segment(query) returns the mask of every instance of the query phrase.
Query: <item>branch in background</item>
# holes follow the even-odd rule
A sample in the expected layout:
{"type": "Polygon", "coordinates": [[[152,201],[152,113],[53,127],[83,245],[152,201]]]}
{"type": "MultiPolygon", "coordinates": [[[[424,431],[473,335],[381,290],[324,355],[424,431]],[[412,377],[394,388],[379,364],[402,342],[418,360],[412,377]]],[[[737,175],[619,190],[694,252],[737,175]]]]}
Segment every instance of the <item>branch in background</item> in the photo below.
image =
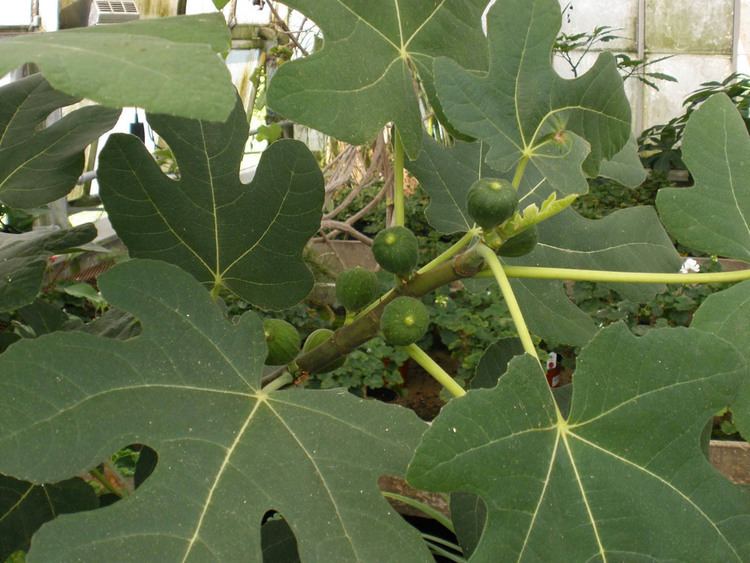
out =
{"type": "Polygon", "coordinates": [[[307,50],[301,45],[293,33],[292,33],[287,24],[279,15],[271,1],[268,1],[267,4],[274,17],[282,31],[287,35],[295,46],[305,57],[309,54],[307,50]]]}
{"type": "MultiPolygon", "coordinates": [[[[326,367],[377,335],[380,329],[380,317],[386,305],[395,298],[402,295],[420,297],[438,288],[457,280],[474,276],[484,268],[484,261],[474,248],[445,262],[428,272],[416,275],[407,282],[386,294],[373,308],[350,324],[338,329],[330,339],[297,358],[295,363],[303,371],[314,372],[326,367]]],[[[263,379],[264,384],[284,372],[274,373],[263,379]]]]}
{"type": "Polygon", "coordinates": [[[361,233],[352,226],[346,222],[331,220],[323,220],[321,223],[321,228],[326,229],[334,229],[345,232],[354,238],[370,246],[372,245],[372,239],[361,233]]]}

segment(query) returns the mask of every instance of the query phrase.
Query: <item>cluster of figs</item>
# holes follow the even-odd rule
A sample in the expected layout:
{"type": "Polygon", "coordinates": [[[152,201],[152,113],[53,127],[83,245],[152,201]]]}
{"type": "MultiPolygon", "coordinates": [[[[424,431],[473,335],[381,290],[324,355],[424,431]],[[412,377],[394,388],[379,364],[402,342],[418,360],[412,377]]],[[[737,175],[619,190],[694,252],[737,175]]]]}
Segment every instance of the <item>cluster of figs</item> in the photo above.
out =
{"type": "MultiPolygon", "coordinates": [[[[468,213],[485,234],[500,226],[514,215],[519,203],[516,189],[505,179],[483,178],[475,182],[469,189],[466,200],[468,213]]],[[[380,319],[381,333],[388,344],[395,346],[407,346],[420,340],[427,332],[429,325],[429,313],[421,300],[408,296],[398,296],[386,305],[380,319]]],[[[375,237],[372,247],[373,256],[382,270],[392,273],[402,280],[407,280],[415,270],[419,259],[418,241],[413,232],[404,226],[393,226],[382,231],[375,237]]],[[[301,353],[306,353],[327,341],[334,335],[334,331],[327,328],[320,328],[311,333],[303,344],[296,328],[285,320],[268,318],[264,320],[264,329],[268,352],[266,365],[287,365],[301,353]]],[[[380,282],[376,273],[358,266],[338,274],[336,282],[336,300],[347,310],[347,318],[352,318],[371,304],[380,296],[380,282]]],[[[503,242],[498,251],[501,256],[521,256],[531,251],[537,243],[537,232],[534,226],[503,242]]],[[[346,358],[342,357],[320,371],[331,371],[342,366],[346,358]]]]}

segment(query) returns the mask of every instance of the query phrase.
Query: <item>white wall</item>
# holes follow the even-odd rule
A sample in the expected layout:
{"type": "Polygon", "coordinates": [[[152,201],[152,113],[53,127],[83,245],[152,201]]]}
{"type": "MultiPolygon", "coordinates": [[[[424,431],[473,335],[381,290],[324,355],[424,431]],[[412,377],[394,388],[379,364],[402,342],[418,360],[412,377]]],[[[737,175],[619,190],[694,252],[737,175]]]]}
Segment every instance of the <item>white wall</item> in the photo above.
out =
{"type": "MultiPolygon", "coordinates": [[[[636,132],[652,125],[665,122],[682,112],[682,102],[688,94],[707,81],[719,81],[735,71],[750,73],[750,0],[570,0],[573,8],[563,23],[563,31],[570,33],[590,31],[599,24],[619,28],[618,34],[624,39],[605,44],[603,48],[651,61],[667,56],[672,58],[649,66],[649,70],[670,74],[677,79],[677,83],[661,81],[657,91],[633,81],[625,85],[634,110],[634,128],[636,132]]],[[[556,60],[556,67],[562,74],[566,72],[565,65],[556,60]]],[[[560,0],[561,6],[567,5],[568,0],[560,0]]],[[[594,57],[589,57],[587,62],[591,65],[594,57]]]]}

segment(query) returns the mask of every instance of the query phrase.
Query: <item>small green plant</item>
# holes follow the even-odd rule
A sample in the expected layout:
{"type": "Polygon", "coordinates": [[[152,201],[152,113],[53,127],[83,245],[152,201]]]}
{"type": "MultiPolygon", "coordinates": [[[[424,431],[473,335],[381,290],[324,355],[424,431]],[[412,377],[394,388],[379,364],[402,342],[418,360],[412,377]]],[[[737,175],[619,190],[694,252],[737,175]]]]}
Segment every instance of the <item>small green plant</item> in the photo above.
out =
{"type": "Polygon", "coordinates": [[[656,171],[667,172],[672,169],[685,170],[686,166],[682,159],[682,153],[681,144],[686,126],[692,113],[711,97],[716,94],[723,94],[729,97],[739,112],[747,128],[750,132],[750,77],[739,73],[733,73],[721,81],[712,81],[704,83],[683,101],[684,112],[666,123],[653,126],[643,131],[639,137],[638,141],[644,164],[652,168],[656,171]]]}

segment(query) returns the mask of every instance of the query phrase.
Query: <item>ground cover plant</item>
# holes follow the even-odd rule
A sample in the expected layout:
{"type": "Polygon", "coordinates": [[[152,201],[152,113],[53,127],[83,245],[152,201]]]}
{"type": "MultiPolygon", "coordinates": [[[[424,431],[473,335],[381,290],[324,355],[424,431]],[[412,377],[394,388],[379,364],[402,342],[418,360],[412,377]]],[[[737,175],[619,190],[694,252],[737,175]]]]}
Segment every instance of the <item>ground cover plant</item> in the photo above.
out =
{"type": "MultiPolygon", "coordinates": [[[[586,219],[570,207],[598,174],[635,186],[643,174],[631,135],[630,109],[613,56],[603,53],[590,71],[571,81],[554,73],[550,56],[561,21],[557,0],[498,0],[487,14],[487,37],[481,30],[485,0],[377,3],[348,0],[287,0],[321,27],[325,46],[313,55],[281,65],[268,86],[267,104],[284,117],[352,143],[366,143],[387,127],[394,157],[393,219],[377,245],[391,287],[365,305],[363,285],[341,287],[348,320],[335,330],[315,330],[288,365],[266,366],[270,339],[274,358],[290,359],[300,344],[284,324],[283,334],[267,321],[306,297],[314,281],[301,255],[322,219],[323,176],[312,153],[298,140],[277,140],[266,150],[251,184],[238,180],[248,121],[218,56],[228,50],[229,33],[219,17],[184,17],[7,40],[0,51],[0,71],[34,61],[43,72],[0,90],[0,204],[51,202],[76,181],[70,171],[99,126],[79,131],[74,117],[40,130],[33,108],[62,106],[53,96],[84,96],[107,106],[142,105],[155,131],[168,143],[181,173],[178,181],[165,175],[135,136],[113,134],[100,156],[98,171],[104,207],[131,256],[96,280],[114,316],[94,328],[71,330],[45,306],[26,317],[40,330],[21,335],[0,354],[0,558],[27,550],[29,561],[431,561],[435,553],[454,561],[750,561],[750,496],[711,467],[703,448],[704,429],[714,414],[730,406],[739,432],[750,436],[750,272],[678,274],[681,260],[669,237],[702,252],[750,262],[750,139],[740,115],[726,95],[713,96],[691,115],[684,132],[683,159],[696,181],[692,188],[661,189],[653,206],[619,210],[599,219],[586,219]],[[468,292],[496,284],[513,323],[516,338],[499,341],[480,363],[482,381],[467,391],[418,345],[428,326],[422,299],[460,279],[468,292]],[[343,389],[305,389],[304,379],[339,367],[349,352],[380,335],[426,369],[453,397],[429,426],[408,409],[358,397],[343,389]],[[601,282],[633,302],[646,302],[671,284],[738,283],[706,299],[689,327],[655,328],[638,337],[622,322],[604,328],[567,297],[565,280],[601,282]],[[458,545],[418,531],[400,517],[377,487],[381,476],[404,477],[414,487],[451,495],[451,518],[423,508],[457,536],[458,545]],[[404,221],[404,166],[430,196],[426,219],[438,233],[458,234],[456,243],[417,269],[418,251],[404,221]],[[581,347],[571,385],[552,391],[538,350],[544,341],[581,347]],[[129,445],[135,488],[127,491],[107,478],[102,462],[129,445]],[[425,102],[456,140],[449,145],[436,141],[421,128],[425,102]],[[63,53],[100,53],[102,40],[110,50],[106,75],[91,74],[90,59],[63,53]],[[225,296],[265,310],[228,318],[225,296]],[[99,496],[76,476],[91,474],[115,497],[99,496]],[[72,134],[64,156],[55,128],[72,134]]],[[[0,242],[0,308],[6,313],[36,302],[48,255],[81,247],[94,236],[91,226],[68,231],[4,235],[0,242]]],[[[96,122],[114,119],[111,111],[97,107],[96,122]]]]}

